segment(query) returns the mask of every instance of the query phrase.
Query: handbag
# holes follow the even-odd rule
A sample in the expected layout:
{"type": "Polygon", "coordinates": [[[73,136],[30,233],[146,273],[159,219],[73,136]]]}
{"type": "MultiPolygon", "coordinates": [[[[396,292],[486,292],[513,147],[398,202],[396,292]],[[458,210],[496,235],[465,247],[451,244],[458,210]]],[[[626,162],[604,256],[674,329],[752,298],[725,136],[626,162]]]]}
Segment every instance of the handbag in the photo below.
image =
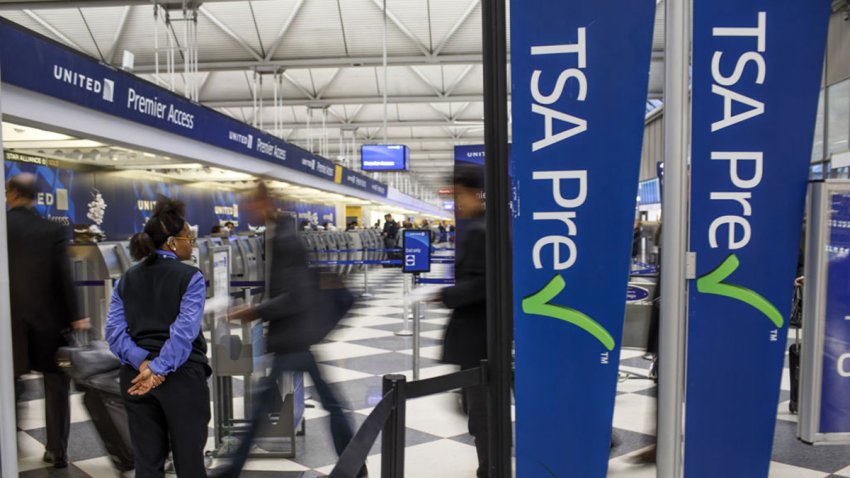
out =
{"type": "Polygon", "coordinates": [[[76,382],[83,382],[93,376],[115,370],[121,366],[120,359],[111,352],[107,342],[91,340],[91,332],[75,332],[67,335],[68,346],[60,347],[56,355],[57,366],[76,382]]]}

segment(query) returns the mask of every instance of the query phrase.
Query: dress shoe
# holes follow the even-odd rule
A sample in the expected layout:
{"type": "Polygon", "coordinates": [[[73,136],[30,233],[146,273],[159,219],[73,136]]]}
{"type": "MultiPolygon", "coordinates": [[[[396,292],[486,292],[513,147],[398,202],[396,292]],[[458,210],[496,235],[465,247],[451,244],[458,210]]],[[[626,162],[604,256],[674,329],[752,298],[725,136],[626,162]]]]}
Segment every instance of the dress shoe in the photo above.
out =
{"type": "Polygon", "coordinates": [[[54,468],[60,469],[68,467],[68,461],[67,457],[57,458],[50,452],[46,451],[44,452],[43,459],[44,462],[52,464],[54,468]]]}

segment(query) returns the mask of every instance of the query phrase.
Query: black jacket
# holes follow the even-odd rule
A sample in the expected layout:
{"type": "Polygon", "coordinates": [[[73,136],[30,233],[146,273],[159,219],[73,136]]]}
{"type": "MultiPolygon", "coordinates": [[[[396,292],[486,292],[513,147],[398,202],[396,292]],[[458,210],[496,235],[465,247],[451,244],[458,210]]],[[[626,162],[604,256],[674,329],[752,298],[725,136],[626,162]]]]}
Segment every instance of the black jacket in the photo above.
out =
{"type": "Polygon", "coordinates": [[[32,370],[51,372],[58,370],[55,360],[56,351],[66,343],[63,333],[69,329],[71,322],[79,319],[76,294],[73,286],[67,249],[67,232],[64,226],[46,220],[29,208],[15,208],[7,212],[7,232],[9,263],[10,291],[15,376],[19,376],[32,370]]]}
{"type": "Polygon", "coordinates": [[[467,222],[464,228],[463,235],[458,245],[455,266],[455,285],[444,289],[442,298],[445,305],[454,310],[446,331],[443,360],[447,362],[457,364],[464,368],[478,367],[479,362],[487,357],[486,288],[486,244],[483,218],[467,222]]]}
{"type": "Polygon", "coordinates": [[[271,259],[267,281],[267,298],[257,309],[258,315],[269,323],[267,339],[267,352],[281,354],[308,350],[310,346],[322,340],[340,317],[331,315],[330,306],[327,299],[319,290],[319,276],[315,270],[308,267],[306,251],[298,237],[284,220],[278,220],[275,225],[273,236],[266,239],[269,243],[267,259],[271,259]]]}

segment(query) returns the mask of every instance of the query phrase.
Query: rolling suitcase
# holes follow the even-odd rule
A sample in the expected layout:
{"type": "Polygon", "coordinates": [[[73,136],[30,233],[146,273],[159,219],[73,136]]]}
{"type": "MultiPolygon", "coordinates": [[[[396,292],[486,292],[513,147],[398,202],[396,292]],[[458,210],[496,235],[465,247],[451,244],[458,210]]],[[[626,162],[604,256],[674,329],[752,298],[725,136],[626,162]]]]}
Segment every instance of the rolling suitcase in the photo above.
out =
{"type": "Polygon", "coordinates": [[[790,393],[789,410],[792,414],[796,414],[798,410],[799,386],[800,358],[800,343],[794,343],[789,348],[789,363],[790,385],[790,393]]]}
{"type": "Polygon", "coordinates": [[[115,467],[122,472],[134,469],[134,460],[127,416],[119,384],[119,372],[121,365],[119,359],[112,354],[104,342],[93,342],[87,345],[78,345],[59,348],[57,355],[58,364],[74,381],[77,388],[84,393],[83,402],[102,441],[115,467]]]}

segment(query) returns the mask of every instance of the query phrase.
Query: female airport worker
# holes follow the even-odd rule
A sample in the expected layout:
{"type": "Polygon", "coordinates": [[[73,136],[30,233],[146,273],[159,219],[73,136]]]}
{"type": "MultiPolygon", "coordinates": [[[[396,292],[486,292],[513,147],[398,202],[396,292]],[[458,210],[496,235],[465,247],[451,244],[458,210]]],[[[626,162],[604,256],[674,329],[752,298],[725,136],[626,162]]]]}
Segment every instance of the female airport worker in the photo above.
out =
{"type": "Polygon", "coordinates": [[[120,381],[127,412],[136,465],[135,474],[137,478],[164,477],[164,461],[171,450],[177,475],[188,478],[206,477],[204,455],[210,411],[207,378],[210,372],[206,355],[206,342],[201,329],[205,298],[205,280],[199,270],[181,262],[191,257],[194,239],[184,216],[185,205],[161,196],[143,232],[131,238],[130,249],[134,259],[139,262],[124,274],[114,289],[107,317],[106,333],[110,348],[124,364],[120,374],[120,381]]]}

